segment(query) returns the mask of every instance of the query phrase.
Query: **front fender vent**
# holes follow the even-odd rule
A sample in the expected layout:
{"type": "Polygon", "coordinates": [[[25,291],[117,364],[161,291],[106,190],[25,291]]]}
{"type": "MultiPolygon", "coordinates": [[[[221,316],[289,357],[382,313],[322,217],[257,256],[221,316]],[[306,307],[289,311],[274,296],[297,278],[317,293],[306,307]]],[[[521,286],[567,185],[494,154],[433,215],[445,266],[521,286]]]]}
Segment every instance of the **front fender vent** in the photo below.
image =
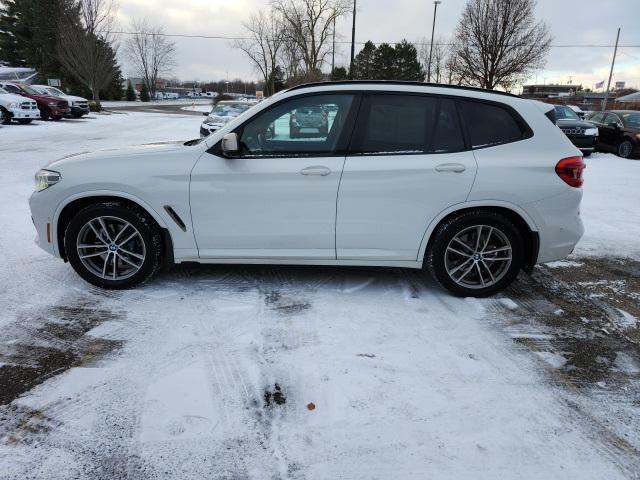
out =
{"type": "Polygon", "coordinates": [[[187,231],[186,225],[183,221],[171,206],[165,204],[164,208],[165,210],[168,214],[179,227],[185,232],[187,231]]]}

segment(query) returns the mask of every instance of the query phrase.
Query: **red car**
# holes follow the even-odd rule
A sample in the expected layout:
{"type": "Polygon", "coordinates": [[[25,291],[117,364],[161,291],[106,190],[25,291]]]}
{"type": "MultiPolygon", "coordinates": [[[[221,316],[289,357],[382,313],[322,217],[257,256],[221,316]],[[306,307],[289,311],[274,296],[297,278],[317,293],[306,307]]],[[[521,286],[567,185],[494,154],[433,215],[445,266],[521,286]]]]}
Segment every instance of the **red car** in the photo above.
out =
{"type": "Polygon", "coordinates": [[[28,85],[19,83],[5,82],[0,82],[0,86],[10,93],[24,96],[33,100],[37,103],[41,116],[42,121],[50,118],[54,120],[58,120],[69,114],[71,110],[67,101],[59,97],[44,95],[39,93],[28,85]]]}

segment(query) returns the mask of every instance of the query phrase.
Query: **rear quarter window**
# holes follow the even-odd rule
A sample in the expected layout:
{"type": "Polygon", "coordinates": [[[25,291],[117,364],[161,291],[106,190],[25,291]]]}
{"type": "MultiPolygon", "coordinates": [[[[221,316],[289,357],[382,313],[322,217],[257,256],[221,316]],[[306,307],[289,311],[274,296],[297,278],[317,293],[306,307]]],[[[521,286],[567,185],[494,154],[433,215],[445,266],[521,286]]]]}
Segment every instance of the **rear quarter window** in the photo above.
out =
{"type": "Polygon", "coordinates": [[[510,109],[499,105],[475,101],[469,101],[465,100],[460,102],[463,116],[469,135],[472,148],[480,148],[514,142],[531,137],[531,132],[522,119],[516,117],[514,112],[510,109]]]}

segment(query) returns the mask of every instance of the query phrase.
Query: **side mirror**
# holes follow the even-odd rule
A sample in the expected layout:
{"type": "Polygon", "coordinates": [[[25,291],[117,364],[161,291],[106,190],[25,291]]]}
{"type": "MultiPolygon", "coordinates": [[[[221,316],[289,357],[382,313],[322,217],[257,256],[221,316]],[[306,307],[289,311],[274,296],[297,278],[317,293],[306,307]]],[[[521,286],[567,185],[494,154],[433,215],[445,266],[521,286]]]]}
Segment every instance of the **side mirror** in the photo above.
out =
{"type": "Polygon", "coordinates": [[[617,129],[619,126],[617,122],[611,122],[607,125],[612,128],[617,129]]]}
{"type": "Polygon", "coordinates": [[[202,116],[203,114],[203,116],[207,116],[210,114],[207,112],[203,112],[202,116]]]}
{"type": "Polygon", "coordinates": [[[231,156],[238,153],[239,149],[238,142],[238,138],[236,133],[227,133],[223,138],[221,143],[221,147],[222,151],[225,156],[231,156]]]}

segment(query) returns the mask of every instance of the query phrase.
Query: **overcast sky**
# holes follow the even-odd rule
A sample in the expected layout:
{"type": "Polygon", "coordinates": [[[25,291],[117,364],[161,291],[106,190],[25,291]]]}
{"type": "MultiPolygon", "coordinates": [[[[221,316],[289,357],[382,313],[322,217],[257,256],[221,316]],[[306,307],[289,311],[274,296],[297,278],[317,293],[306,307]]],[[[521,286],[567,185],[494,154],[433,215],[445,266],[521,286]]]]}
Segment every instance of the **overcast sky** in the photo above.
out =
{"type": "MultiPolygon", "coordinates": [[[[538,0],[537,17],[548,23],[556,44],[614,44],[617,26],[622,28],[620,43],[640,46],[640,0],[538,0]]],[[[243,34],[242,23],[255,11],[268,8],[268,0],[119,0],[118,20],[120,28],[127,31],[131,18],[145,18],[154,23],[164,25],[166,33],[239,36],[243,34]]],[[[358,0],[356,42],[368,41],[393,43],[401,40],[418,41],[430,36],[433,8],[432,0],[358,0]]],[[[228,40],[208,39],[175,39],[178,55],[178,64],[174,72],[180,79],[213,80],[229,78],[257,79],[258,75],[242,52],[232,48],[228,40]]],[[[567,83],[573,76],[573,83],[592,89],[594,83],[607,79],[614,48],[557,48],[551,49],[545,68],[537,72],[537,83],[567,83]]],[[[640,87],[640,48],[620,48],[612,81],[626,81],[628,85],[640,87]]],[[[437,9],[436,36],[447,38],[452,35],[466,0],[443,0],[437,9]]],[[[342,41],[351,41],[351,16],[346,16],[337,26],[338,35],[342,41]]],[[[348,66],[350,45],[340,43],[336,49],[337,65],[348,66]]],[[[125,74],[133,74],[123,59],[125,74]]],[[[529,80],[536,81],[535,75],[529,80]]]]}

